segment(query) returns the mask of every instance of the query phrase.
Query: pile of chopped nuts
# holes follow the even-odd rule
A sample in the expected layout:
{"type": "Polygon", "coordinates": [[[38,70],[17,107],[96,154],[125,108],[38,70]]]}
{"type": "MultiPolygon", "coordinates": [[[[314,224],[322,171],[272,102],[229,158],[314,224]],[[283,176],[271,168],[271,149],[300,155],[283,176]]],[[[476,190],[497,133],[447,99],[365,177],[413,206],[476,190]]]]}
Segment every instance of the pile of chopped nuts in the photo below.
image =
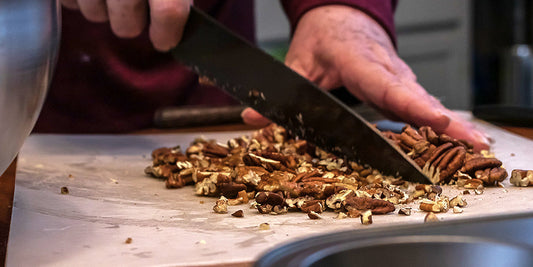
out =
{"type": "MultiPolygon", "coordinates": [[[[403,206],[420,199],[420,210],[433,213],[446,212],[450,209],[459,214],[466,205],[466,200],[459,196],[451,198],[441,195],[442,189],[437,185],[412,184],[397,177],[384,175],[369,166],[345,160],[318,148],[304,140],[292,138],[284,128],[273,124],[255,132],[249,137],[244,136],[231,139],[225,145],[212,140],[197,139],[183,152],[180,147],[155,149],[152,153],[153,162],[144,172],[154,177],[165,179],[167,188],[179,188],[193,184],[197,195],[220,198],[212,209],[217,213],[228,213],[227,206],[245,204],[252,200],[252,205],[262,214],[282,214],[291,211],[303,211],[312,219],[321,219],[320,214],[327,210],[338,212],[337,218],[360,218],[362,224],[372,224],[372,215],[391,213],[398,207],[401,215],[411,215],[411,208],[403,206]]],[[[431,176],[436,184],[455,183],[467,189],[482,191],[484,186],[490,186],[502,181],[507,175],[499,160],[474,153],[470,144],[442,135],[437,135],[428,127],[421,127],[418,131],[408,126],[400,133],[384,132],[385,136],[391,139],[431,176]]],[[[242,212],[233,216],[242,218],[242,212]]]]}

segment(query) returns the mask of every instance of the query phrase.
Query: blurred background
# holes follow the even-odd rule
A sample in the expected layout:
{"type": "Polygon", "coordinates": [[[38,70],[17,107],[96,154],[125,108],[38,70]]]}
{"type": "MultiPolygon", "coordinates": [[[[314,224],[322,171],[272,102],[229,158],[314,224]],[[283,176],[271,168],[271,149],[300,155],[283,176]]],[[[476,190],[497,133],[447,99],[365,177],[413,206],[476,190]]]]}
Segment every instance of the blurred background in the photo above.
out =
{"type": "MultiPolygon", "coordinates": [[[[439,98],[448,107],[454,109],[471,109],[478,105],[496,104],[531,107],[533,102],[532,85],[532,66],[533,54],[530,49],[533,20],[533,0],[400,0],[395,16],[399,54],[406,61],[416,74],[420,83],[432,94],[439,98]]],[[[282,60],[287,48],[289,33],[289,26],[278,1],[255,1],[258,44],[267,51],[282,60]]]]}

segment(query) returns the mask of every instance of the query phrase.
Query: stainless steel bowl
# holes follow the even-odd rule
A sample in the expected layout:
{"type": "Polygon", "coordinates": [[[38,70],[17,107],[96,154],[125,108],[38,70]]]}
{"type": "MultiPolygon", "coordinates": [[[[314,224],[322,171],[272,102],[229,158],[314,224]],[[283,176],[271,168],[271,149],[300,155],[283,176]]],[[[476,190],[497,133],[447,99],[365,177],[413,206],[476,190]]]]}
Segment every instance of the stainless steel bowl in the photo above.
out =
{"type": "Polygon", "coordinates": [[[60,12],[58,0],[1,0],[0,5],[0,174],[3,173],[17,154],[25,139],[31,131],[42,107],[55,63],[60,37],[60,12]]]}
{"type": "Polygon", "coordinates": [[[324,234],[295,241],[273,249],[262,255],[254,265],[256,267],[285,267],[382,266],[414,267],[423,266],[489,266],[493,267],[508,266],[533,266],[533,213],[523,213],[521,214],[506,214],[488,217],[470,218],[427,224],[395,225],[384,227],[376,227],[324,234]]]}
{"type": "Polygon", "coordinates": [[[464,236],[402,236],[400,237],[389,237],[342,244],[324,249],[309,255],[302,261],[294,265],[301,266],[317,267],[342,266],[389,266],[408,267],[429,266],[436,267],[459,266],[467,267],[484,266],[498,267],[513,266],[531,266],[533,259],[532,250],[528,247],[523,247],[512,244],[479,238],[464,236]]]}

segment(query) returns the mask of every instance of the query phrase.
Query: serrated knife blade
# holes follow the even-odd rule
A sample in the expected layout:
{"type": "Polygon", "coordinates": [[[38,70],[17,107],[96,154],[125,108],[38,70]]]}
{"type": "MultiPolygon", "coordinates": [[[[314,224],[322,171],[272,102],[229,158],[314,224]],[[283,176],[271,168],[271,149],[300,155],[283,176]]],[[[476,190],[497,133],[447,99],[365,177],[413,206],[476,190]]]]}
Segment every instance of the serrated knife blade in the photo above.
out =
{"type": "Polygon", "coordinates": [[[356,113],[338,100],[263,51],[231,32],[212,18],[195,7],[192,6],[181,43],[170,51],[178,61],[188,66],[201,75],[209,78],[219,86],[244,104],[253,108],[264,116],[287,129],[297,136],[341,157],[367,164],[389,175],[399,175],[405,180],[422,183],[431,183],[431,181],[414,162],[382,135],[378,130],[356,113]]]}

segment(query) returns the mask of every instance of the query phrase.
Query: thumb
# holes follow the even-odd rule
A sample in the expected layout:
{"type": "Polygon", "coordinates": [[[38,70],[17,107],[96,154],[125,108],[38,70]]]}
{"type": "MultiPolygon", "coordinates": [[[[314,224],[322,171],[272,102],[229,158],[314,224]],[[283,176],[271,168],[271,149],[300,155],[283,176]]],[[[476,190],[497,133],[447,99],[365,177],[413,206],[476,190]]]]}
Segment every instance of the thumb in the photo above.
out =
{"type": "Polygon", "coordinates": [[[245,108],[241,114],[241,118],[242,117],[244,122],[247,124],[254,126],[263,127],[269,124],[271,120],[269,120],[253,109],[251,108],[245,108]]]}

